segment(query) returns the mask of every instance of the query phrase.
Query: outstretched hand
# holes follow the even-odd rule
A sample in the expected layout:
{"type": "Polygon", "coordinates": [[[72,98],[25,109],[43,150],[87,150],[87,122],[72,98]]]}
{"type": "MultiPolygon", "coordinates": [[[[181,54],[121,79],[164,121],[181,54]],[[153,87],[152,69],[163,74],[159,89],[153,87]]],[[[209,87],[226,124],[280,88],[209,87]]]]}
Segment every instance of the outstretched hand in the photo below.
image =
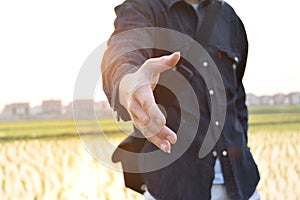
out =
{"type": "Polygon", "coordinates": [[[156,58],[151,58],[145,61],[143,65],[134,73],[125,75],[120,82],[119,87],[119,101],[128,111],[134,124],[149,141],[165,152],[171,153],[171,144],[175,143],[177,139],[176,134],[166,126],[166,119],[156,103],[153,95],[153,91],[159,79],[160,73],[161,73],[174,67],[178,62],[180,58],[180,52],[175,52],[173,54],[156,58]]]}

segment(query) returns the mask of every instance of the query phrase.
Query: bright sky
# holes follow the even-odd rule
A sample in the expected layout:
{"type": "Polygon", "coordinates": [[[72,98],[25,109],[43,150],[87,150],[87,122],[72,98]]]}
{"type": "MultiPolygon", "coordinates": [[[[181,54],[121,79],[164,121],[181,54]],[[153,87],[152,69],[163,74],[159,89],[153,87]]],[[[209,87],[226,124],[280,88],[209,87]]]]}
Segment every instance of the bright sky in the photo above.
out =
{"type": "MultiPolygon", "coordinates": [[[[99,45],[105,41],[113,30],[113,21],[115,17],[113,8],[124,0],[43,0],[11,0],[0,2],[0,22],[1,26],[0,37],[0,110],[6,104],[13,102],[29,102],[32,106],[41,104],[43,99],[62,99],[64,104],[69,103],[72,99],[75,80],[81,66],[89,54],[99,45]]],[[[275,1],[277,0],[228,0],[244,22],[248,35],[250,46],[248,64],[244,80],[246,91],[261,95],[261,94],[288,93],[294,91],[300,91],[300,68],[299,63],[300,31],[298,27],[300,16],[299,8],[300,2],[296,0],[275,1]]]]}

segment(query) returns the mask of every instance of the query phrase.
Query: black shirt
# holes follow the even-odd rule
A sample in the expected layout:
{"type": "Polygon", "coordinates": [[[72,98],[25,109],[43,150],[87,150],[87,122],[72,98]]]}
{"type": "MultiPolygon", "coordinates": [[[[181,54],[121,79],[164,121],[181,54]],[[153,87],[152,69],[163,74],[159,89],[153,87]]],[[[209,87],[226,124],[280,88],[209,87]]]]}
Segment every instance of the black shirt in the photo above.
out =
{"type": "MultiPolygon", "coordinates": [[[[188,80],[196,92],[201,118],[199,124],[196,137],[190,146],[180,158],[171,164],[161,169],[141,174],[142,179],[153,196],[158,199],[210,199],[210,191],[214,174],[213,168],[216,157],[220,158],[227,191],[231,199],[248,199],[255,190],[259,179],[258,170],[247,144],[248,114],[245,102],[245,93],[242,81],[246,64],[248,49],[247,37],[243,24],[232,8],[225,2],[216,20],[210,38],[203,46],[216,64],[223,80],[226,96],[226,116],[221,136],[211,153],[200,159],[198,153],[211,119],[211,100],[215,91],[208,88],[203,78],[187,60],[181,59],[177,67],[188,80]]],[[[127,73],[135,72],[146,59],[163,55],[170,52],[164,50],[153,48],[135,49],[141,43],[139,36],[134,34],[128,39],[115,37],[120,33],[137,28],[150,27],[157,27],[170,29],[184,34],[195,41],[201,41],[199,32],[210,0],[203,1],[196,11],[192,6],[181,0],[128,0],[116,8],[115,30],[108,43],[108,47],[102,63],[103,88],[112,106],[123,120],[129,120],[130,118],[124,107],[119,104],[117,90],[120,79],[127,73]],[[116,57],[116,52],[131,47],[135,50],[126,53],[116,57]]],[[[181,122],[178,102],[173,94],[164,87],[157,87],[154,92],[157,102],[165,107],[167,114],[167,126],[176,131],[181,122]]],[[[197,54],[183,41],[175,41],[170,37],[161,42],[182,43],[182,47],[177,50],[197,54]]],[[[149,152],[157,148],[146,140],[141,152],[149,152]]],[[[189,134],[187,128],[185,134],[189,134]]]]}

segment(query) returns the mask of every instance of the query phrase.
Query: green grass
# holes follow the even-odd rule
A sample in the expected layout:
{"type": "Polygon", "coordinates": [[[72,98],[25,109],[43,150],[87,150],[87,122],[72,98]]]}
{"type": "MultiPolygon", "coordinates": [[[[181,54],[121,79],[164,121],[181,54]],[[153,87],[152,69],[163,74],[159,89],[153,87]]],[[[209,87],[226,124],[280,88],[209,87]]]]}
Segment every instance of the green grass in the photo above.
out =
{"type": "Polygon", "coordinates": [[[249,113],[250,115],[255,114],[263,114],[286,113],[291,113],[300,114],[300,105],[277,105],[275,106],[253,106],[249,107],[249,113]]]}
{"type": "Polygon", "coordinates": [[[277,133],[292,132],[300,132],[300,106],[256,106],[249,108],[249,132],[252,133],[261,132],[261,131],[277,133]]]}
{"type": "Polygon", "coordinates": [[[90,132],[96,133],[102,131],[108,132],[112,133],[119,132],[120,128],[126,132],[129,132],[132,128],[130,123],[121,122],[117,122],[111,119],[105,119],[101,120],[95,121],[90,120],[86,120],[76,121],[76,123],[72,120],[45,120],[23,121],[0,122],[0,137],[13,137],[32,136],[59,135],[78,135],[77,128],[82,133],[92,133],[90,132]]]}
{"type": "MultiPolygon", "coordinates": [[[[263,131],[272,132],[296,132],[300,133],[300,106],[257,106],[249,108],[249,134],[263,131]]],[[[32,137],[47,136],[66,135],[73,136],[77,135],[77,131],[75,123],[73,120],[37,120],[33,121],[22,121],[0,122],[0,137],[10,137],[17,138],[15,137],[34,136],[32,137]]],[[[76,121],[78,129],[81,133],[98,133],[102,130],[106,133],[121,133],[120,128],[127,133],[131,131],[132,127],[131,123],[119,122],[112,119],[103,119],[96,121],[86,120],[76,121]]]]}

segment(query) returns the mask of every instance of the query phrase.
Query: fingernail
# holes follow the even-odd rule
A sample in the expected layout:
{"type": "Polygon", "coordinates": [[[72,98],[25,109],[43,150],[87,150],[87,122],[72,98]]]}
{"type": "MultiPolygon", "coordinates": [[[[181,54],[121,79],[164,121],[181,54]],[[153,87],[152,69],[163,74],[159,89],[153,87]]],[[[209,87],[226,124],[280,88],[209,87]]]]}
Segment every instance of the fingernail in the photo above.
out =
{"type": "Polygon", "coordinates": [[[170,154],[171,154],[171,149],[168,150],[170,151],[165,151],[170,154]]]}

